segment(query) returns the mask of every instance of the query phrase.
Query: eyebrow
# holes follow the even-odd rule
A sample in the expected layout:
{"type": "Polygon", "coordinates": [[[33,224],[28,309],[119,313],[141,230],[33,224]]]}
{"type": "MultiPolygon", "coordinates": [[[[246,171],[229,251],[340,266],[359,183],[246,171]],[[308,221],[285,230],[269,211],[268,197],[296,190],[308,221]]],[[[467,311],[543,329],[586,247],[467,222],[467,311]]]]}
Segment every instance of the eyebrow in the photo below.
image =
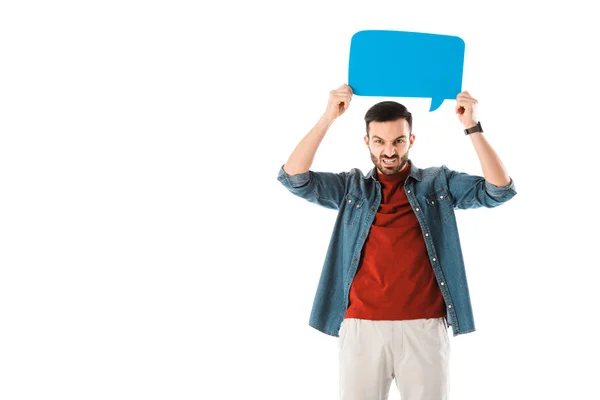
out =
{"type": "MultiPolygon", "coordinates": [[[[385,140],[378,136],[375,135],[371,138],[376,139],[376,138],[384,141],[385,141],[385,140]]],[[[407,137],[406,135],[402,135],[402,136],[397,137],[394,141],[402,138],[406,138],[407,137]]]]}

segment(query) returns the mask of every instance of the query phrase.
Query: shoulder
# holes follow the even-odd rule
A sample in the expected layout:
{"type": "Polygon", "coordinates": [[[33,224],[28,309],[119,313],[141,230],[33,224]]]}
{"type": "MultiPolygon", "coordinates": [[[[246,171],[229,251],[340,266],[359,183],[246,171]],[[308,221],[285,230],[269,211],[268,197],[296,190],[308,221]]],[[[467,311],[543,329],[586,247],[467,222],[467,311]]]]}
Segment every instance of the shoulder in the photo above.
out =
{"type": "Polygon", "coordinates": [[[368,187],[370,187],[370,182],[373,181],[372,176],[373,171],[364,172],[358,168],[352,168],[344,173],[346,180],[347,185],[347,189],[354,192],[367,190],[368,187]]]}
{"type": "Polygon", "coordinates": [[[352,168],[352,169],[346,172],[346,173],[349,176],[366,179],[367,178],[367,174],[364,173],[361,169],[357,168],[352,168]]]}
{"type": "Polygon", "coordinates": [[[445,164],[441,164],[443,165],[436,166],[432,166],[421,169],[419,169],[420,173],[423,178],[431,178],[439,176],[445,176],[449,169],[445,164]]]}

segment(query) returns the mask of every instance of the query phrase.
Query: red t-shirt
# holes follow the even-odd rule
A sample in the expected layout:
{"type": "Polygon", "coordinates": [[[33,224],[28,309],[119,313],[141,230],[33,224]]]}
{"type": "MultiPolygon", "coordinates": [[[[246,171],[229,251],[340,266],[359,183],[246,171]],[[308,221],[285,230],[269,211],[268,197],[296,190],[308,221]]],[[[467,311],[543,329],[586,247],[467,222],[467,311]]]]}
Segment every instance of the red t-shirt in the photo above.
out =
{"type": "Polygon", "coordinates": [[[404,190],[404,184],[411,166],[407,163],[403,170],[393,176],[387,176],[377,172],[377,178],[381,185],[382,200],[364,246],[360,263],[349,293],[349,305],[344,318],[355,318],[373,320],[399,320],[442,317],[446,315],[446,307],[430,263],[421,229],[404,190]]]}

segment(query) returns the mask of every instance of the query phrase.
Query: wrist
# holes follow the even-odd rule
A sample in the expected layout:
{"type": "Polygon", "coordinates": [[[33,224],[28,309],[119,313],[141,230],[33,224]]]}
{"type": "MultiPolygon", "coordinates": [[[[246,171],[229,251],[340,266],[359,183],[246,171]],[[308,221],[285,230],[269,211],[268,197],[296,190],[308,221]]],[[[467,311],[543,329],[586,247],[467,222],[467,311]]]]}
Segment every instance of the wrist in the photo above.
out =
{"type": "Polygon", "coordinates": [[[475,127],[478,123],[478,121],[476,120],[471,120],[463,124],[464,129],[469,129],[475,127]]]}
{"type": "Polygon", "coordinates": [[[470,135],[476,133],[483,133],[483,129],[480,122],[478,121],[479,122],[474,122],[472,125],[468,124],[463,125],[465,126],[465,127],[464,131],[465,135],[470,135]]]}

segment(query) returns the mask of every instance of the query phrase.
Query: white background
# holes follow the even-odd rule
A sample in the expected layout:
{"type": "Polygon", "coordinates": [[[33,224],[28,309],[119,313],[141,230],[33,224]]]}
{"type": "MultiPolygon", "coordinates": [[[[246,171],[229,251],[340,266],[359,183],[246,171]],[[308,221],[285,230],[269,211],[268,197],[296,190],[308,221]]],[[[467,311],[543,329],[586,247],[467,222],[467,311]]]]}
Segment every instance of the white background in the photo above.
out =
{"type": "MultiPolygon", "coordinates": [[[[477,98],[485,135],[499,153],[516,185],[518,196],[500,208],[457,212],[477,331],[451,339],[451,399],[538,399],[593,398],[597,395],[598,325],[598,189],[596,176],[598,96],[597,21],[585,2],[430,2],[411,1],[243,2],[122,1],[3,2],[0,8],[0,399],[336,399],[338,395],[337,340],[308,326],[309,314],[336,213],[292,196],[276,179],[278,169],[325,109],[329,91],[346,82],[350,39],[355,32],[366,29],[390,29],[461,36],[466,44],[463,87],[477,98]]],[[[416,141],[410,156],[418,167],[441,165],[473,174],[481,174],[475,152],[453,112],[454,100],[429,113],[429,99],[397,99],[413,112],[416,141]]],[[[380,98],[355,96],[347,113],[334,123],[318,152],[312,169],[337,172],[358,166],[365,172],[372,167],[364,141],[363,113],[380,98]]],[[[389,399],[400,399],[394,386],[389,399]]]]}

